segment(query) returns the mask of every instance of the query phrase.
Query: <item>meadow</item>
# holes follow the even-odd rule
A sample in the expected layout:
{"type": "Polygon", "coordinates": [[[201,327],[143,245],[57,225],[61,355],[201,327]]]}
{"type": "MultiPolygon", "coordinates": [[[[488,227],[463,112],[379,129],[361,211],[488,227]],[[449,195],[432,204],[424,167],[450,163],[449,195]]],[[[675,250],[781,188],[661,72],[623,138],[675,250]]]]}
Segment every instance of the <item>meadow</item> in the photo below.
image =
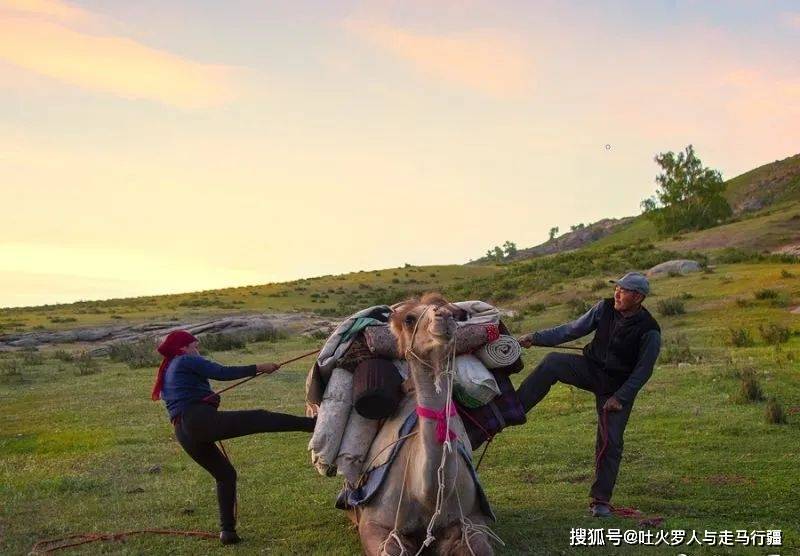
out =
{"type": "MultiPolygon", "coordinates": [[[[528,424],[507,429],[492,442],[478,473],[498,517],[494,529],[507,544],[498,554],[800,554],[800,520],[796,493],[800,490],[800,404],[798,316],[790,311],[800,298],[800,266],[767,259],[716,265],[705,272],[655,279],[648,305],[664,328],[665,345],[653,377],[638,397],[626,435],[626,447],[614,502],[665,518],[662,528],[704,531],[781,529],[784,546],[769,548],[674,546],[570,548],[570,528],[638,528],[636,520],[617,518],[600,521],[587,516],[587,494],[592,476],[596,416],[592,395],[559,384],[528,416],[528,424]]],[[[59,350],[0,352],[0,553],[25,555],[38,540],[78,533],[160,528],[216,530],[217,519],[213,480],[185,455],[174,439],[163,406],[148,399],[154,368],[136,368],[108,358],[75,358],[81,346],[60,346],[59,350]]],[[[238,311],[309,310],[323,300],[321,314],[373,301],[391,301],[416,289],[441,289],[455,298],[502,294],[498,304],[515,312],[506,319],[515,334],[563,323],[593,301],[611,293],[606,280],[636,261],[615,258],[613,248],[599,268],[571,258],[568,272],[554,262],[524,267],[412,267],[271,285],[130,302],[130,321],[225,312],[225,307],[180,305],[200,298],[233,305],[238,311]]],[[[85,554],[197,553],[358,554],[357,536],[343,513],[332,506],[341,481],[317,476],[306,453],[308,434],[290,433],[246,437],[225,442],[239,475],[240,533],[246,541],[231,550],[208,540],[171,537],[132,537],[123,542],[89,544],[71,552],[85,554]]],[[[309,362],[303,360],[224,395],[223,409],[264,408],[298,414],[303,413],[303,385],[309,362]]],[[[121,301],[94,304],[105,313],[76,313],[80,305],[3,312],[4,321],[20,321],[10,328],[61,327],[108,321],[125,306],[121,301]],[[76,322],[51,323],[72,313],[76,322]]],[[[318,347],[321,339],[293,336],[246,344],[243,348],[209,354],[225,364],[285,359],[318,347]]],[[[513,378],[517,384],[549,350],[536,347],[525,352],[526,369],[513,378]]],[[[645,247],[638,255],[650,262],[662,255],[645,247]]]]}

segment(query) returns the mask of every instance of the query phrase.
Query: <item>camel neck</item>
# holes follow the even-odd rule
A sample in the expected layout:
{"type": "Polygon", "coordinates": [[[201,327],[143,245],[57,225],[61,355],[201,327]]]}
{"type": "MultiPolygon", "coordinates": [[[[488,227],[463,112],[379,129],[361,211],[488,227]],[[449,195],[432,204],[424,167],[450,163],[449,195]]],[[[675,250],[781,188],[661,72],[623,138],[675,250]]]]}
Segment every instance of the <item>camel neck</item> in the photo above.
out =
{"type": "Polygon", "coordinates": [[[442,383],[440,391],[438,393],[434,381],[434,368],[437,375],[440,371],[442,363],[440,360],[434,360],[430,362],[431,368],[413,358],[408,359],[411,374],[415,385],[417,405],[439,411],[444,409],[448,398],[448,394],[446,384],[442,383]]]}

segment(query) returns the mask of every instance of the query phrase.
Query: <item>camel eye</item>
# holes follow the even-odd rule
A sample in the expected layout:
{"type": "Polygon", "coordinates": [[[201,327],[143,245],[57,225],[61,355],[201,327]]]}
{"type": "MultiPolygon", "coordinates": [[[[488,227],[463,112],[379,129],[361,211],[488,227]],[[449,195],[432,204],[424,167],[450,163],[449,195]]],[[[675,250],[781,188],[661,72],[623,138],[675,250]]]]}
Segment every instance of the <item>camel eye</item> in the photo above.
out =
{"type": "Polygon", "coordinates": [[[404,323],[409,326],[414,325],[417,319],[414,315],[408,314],[404,319],[404,323]]]}

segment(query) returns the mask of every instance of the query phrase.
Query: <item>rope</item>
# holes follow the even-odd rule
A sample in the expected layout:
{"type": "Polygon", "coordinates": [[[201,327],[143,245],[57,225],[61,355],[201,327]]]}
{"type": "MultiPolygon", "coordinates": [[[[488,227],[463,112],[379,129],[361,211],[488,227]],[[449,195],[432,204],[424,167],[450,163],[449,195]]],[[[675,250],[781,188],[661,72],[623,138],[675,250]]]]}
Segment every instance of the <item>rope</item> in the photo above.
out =
{"type": "MultiPolygon", "coordinates": [[[[238,488],[235,492],[234,503],[234,520],[238,522],[238,488]]],[[[217,442],[222,453],[225,458],[232,467],[231,461],[221,440],[217,441],[217,442]]]]}
{"type": "MultiPolygon", "coordinates": [[[[645,517],[645,514],[636,508],[619,506],[618,507],[607,504],[612,513],[617,517],[626,518],[638,519],[639,526],[647,526],[658,527],[664,522],[664,518],[660,516],[645,517]]],[[[601,461],[604,456],[608,446],[608,411],[603,407],[598,424],[600,429],[601,437],[603,442],[600,450],[597,454],[595,464],[595,476],[598,477],[601,461]]]]}
{"type": "Polygon", "coordinates": [[[388,542],[393,539],[397,544],[400,549],[400,553],[395,556],[404,556],[408,553],[399,535],[398,529],[400,512],[405,489],[407,476],[411,454],[411,450],[407,450],[407,455],[400,495],[398,501],[393,529],[391,530],[386,538],[379,546],[379,555],[387,554],[385,549],[388,542]]]}
{"type": "Polygon", "coordinates": [[[33,546],[31,550],[31,554],[42,554],[51,553],[60,550],[99,541],[123,541],[131,536],[145,534],[172,535],[177,536],[207,538],[205,539],[218,539],[217,535],[211,533],[200,531],[186,531],[155,529],[143,529],[130,531],[111,533],[95,533],[77,534],[59,538],[37,541],[33,546]]]}
{"type": "MultiPolygon", "coordinates": [[[[203,401],[208,401],[218,396],[223,393],[249,381],[259,376],[271,373],[265,372],[257,372],[256,374],[210,394],[203,399],[203,401]]],[[[322,349],[318,349],[304,354],[282,362],[278,364],[278,368],[309,356],[319,353],[322,349]]]]}

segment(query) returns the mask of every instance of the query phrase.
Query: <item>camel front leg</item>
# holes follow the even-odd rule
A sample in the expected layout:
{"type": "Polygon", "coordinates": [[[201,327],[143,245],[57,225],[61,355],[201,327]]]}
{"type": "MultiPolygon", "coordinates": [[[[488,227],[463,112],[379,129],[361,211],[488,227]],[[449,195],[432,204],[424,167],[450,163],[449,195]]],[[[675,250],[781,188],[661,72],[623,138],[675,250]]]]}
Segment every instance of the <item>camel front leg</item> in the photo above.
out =
{"type": "Polygon", "coordinates": [[[392,528],[388,526],[372,521],[365,521],[359,524],[358,529],[363,551],[366,556],[399,556],[404,553],[403,548],[405,548],[405,553],[415,553],[416,549],[408,539],[398,533],[390,538],[392,528]],[[398,539],[404,545],[402,546],[398,543],[398,539]]]}
{"type": "Polygon", "coordinates": [[[494,552],[492,547],[486,534],[479,531],[474,531],[469,534],[468,543],[465,540],[461,523],[455,523],[440,533],[438,541],[436,544],[436,554],[442,556],[493,556],[494,552]]]}

